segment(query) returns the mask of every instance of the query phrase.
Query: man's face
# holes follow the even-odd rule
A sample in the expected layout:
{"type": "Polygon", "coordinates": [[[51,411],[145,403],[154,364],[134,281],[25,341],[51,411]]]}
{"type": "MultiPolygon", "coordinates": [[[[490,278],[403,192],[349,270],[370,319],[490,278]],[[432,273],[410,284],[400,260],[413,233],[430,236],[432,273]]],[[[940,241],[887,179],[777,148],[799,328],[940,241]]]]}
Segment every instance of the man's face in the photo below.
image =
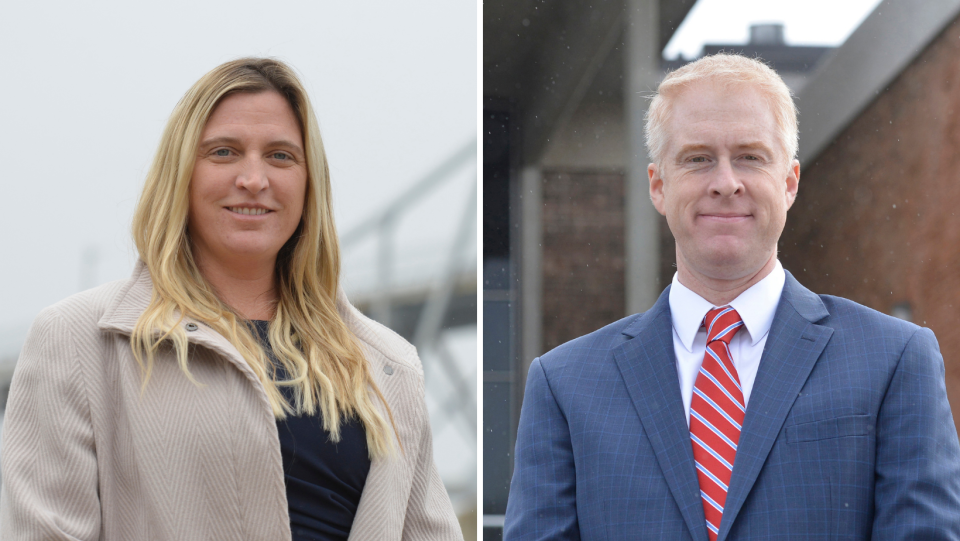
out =
{"type": "Polygon", "coordinates": [[[796,197],[799,175],[799,163],[787,157],[777,136],[777,127],[771,106],[757,90],[746,84],[724,85],[706,80],[693,85],[674,98],[666,126],[667,140],[660,164],[651,164],[648,169],[651,198],[657,210],[666,217],[677,244],[678,266],[715,280],[733,280],[756,274],[776,253],[776,244],[785,224],[786,214],[796,197]]]}

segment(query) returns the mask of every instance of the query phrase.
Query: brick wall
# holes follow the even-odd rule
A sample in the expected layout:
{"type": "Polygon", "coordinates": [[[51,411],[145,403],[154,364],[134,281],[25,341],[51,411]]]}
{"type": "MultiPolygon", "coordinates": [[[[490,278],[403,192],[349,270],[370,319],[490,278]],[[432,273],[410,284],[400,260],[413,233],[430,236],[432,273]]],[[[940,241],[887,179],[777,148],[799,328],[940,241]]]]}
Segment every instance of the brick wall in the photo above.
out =
{"type": "Polygon", "coordinates": [[[801,165],[800,194],[788,217],[786,229],[780,243],[781,261],[803,284],[816,292],[843,296],[889,314],[898,306],[910,306],[913,322],[930,327],[937,335],[945,362],[948,393],[956,420],[960,420],[960,61],[960,22],[954,22],[811,163],[801,165]]]}
{"type": "Polygon", "coordinates": [[[625,316],[624,246],[624,174],[617,170],[545,169],[543,173],[542,203],[543,273],[543,352],[625,316]]]}

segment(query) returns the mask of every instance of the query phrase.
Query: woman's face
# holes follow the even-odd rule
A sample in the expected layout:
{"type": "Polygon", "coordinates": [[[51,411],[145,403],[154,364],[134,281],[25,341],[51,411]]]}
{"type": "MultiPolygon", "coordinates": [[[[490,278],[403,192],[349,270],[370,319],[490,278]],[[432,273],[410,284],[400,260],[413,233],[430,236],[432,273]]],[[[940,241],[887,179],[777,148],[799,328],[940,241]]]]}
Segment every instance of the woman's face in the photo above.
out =
{"type": "Polygon", "coordinates": [[[215,265],[224,269],[237,269],[273,265],[280,249],[292,235],[300,222],[305,198],[307,175],[303,139],[296,117],[288,102],[276,91],[256,93],[236,93],[222,100],[211,115],[201,135],[190,188],[188,225],[195,257],[202,266],[215,265]]]}

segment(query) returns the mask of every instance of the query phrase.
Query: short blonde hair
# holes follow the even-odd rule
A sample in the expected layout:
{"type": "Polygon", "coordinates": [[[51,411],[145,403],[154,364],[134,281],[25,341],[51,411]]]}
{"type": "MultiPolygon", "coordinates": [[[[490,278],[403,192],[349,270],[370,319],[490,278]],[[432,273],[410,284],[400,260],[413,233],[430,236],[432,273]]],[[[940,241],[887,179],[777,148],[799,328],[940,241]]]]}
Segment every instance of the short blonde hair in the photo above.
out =
{"type": "Polygon", "coordinates": [[[722,53],[701,58],[668,74],[660,84],[646,115],[645,134],[649,156],[653,162],[660,163],[667,141],[666,125],[669,119],[671,102],[686,88],[697,82],[708,80],[729,84],[741,84],[752,85],[766,97],[773,111],[779,131],[778,136],[788,161],[796,156],[798,147],[798,132],[797,111],[791,92],[778,74],[763,62],[740,55],[722,53]]]}
{"type": "Polygon", "coordinates": [[[394,427],[392,412],[373,379],[361,346],[338,312],[337,300],[340,272],[340,252],[334,220],[329,170],[316,118],[303,84],[289,65],[270,58],[242,58],[218,66],[196,82],[177,105],[168,121],[133,218],[133,237],[140,256],[150,273],[154,292],[149,306],[139,318],[131,338],[133,353],[143,369],[145,390],[157,349],[166,342],[172,345],[183,373],[190,378],[187,336],[179,322],[187,316],[204,322],[235,345],[262,384],[275,416],[281,419],[290,414],[320,415],[332,441],[340,441],[340,424],[357,417],[364,425],[370,457],[384,456],[393,448],[389,425],[374,404],[379,401],[394,427]],[[278,297],[275,314],[269,325],[269,343],[290,379],[275,382],[275,368],[247,322],[222,301],[197,267],[188,228],[189,190],[201,132],[218,104],[234,93],[278,92],[289,103],[302,131],[308,177],[301,224],[277,255],[276,270],[278,297]],[[283,385],[293,389],[293,403],[288,402],[280,390],[283,385]]]}

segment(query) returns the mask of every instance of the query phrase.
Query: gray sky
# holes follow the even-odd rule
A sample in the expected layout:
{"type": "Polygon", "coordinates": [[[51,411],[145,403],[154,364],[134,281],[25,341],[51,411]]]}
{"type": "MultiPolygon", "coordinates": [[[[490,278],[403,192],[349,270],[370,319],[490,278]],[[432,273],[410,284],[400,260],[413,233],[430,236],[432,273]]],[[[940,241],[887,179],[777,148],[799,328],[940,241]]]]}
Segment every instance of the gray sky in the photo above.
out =
{"type": "Polygon", "coordinates": [[[697,57],[704,43],[717,44],[733,44],[748,42],[750,24],[761,23],[783,23],[785,27],[785,41],[792,45],[816,45],[837,46],[843,43],[852,32],[882,0],[698,0],[663,52],[664,58],[673,59],[681,52],[687,58],[697,57]]]}
{"type": "MultiPolygon", "coordinates": [[[[73,2],[63,1],[5,2],[0,20],[0,50],[4,50],[4,84],[0,86],[0,156],[7,211],[1,214],[0,337],[25,328],[40,309],[80,290],[81,281],[89,285],[127,277],[136,258],[128,230],[133,208],[164,125],[176,102],[201,75],[222,62],[244,55],[274,56],[292,64],[303,77],[316,109],[332,170],[338,226],[342,234],[387,203],[449,155],[476,136],[477,100],[477,7],[475,2],[418,0],[375,5],[332,1],[226,2],[166,1],[149,3],[110,1],[73,2]],[[95,275],[81,278],[81,255],[92,248],[99,254],[95,275]]],[[[431,252],[451,238],[474,174],[466,171],[434,198],[433,209],[401,225],[401,252],[431,252]]]]}

